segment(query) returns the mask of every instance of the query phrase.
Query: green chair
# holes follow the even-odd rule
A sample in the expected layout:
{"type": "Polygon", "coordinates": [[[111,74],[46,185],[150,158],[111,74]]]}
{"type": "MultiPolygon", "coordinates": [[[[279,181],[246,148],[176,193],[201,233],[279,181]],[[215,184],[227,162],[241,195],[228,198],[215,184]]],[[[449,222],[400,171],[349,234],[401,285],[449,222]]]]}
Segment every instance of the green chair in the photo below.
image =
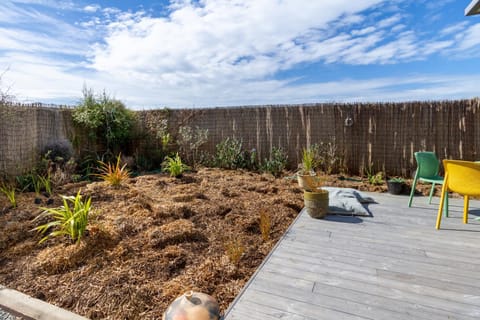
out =
{"type": "MultiPolygon", "coordinates": [[[[439,184],[443,185],[444,181],[443,177],[438,175],[440,162],[434,152],[415,152],[414,154],[417,164],[417,168],[415,176],[412,185],[408,206],[411,207],[416,185],[418,181],[432,183],[432,187],[429,196],[429,204],[431,204],[432,195],[433,195],[435,184],[439,184]]],[[[448,217],[448,195],[445,198],[445,216],[448,217]]]]}

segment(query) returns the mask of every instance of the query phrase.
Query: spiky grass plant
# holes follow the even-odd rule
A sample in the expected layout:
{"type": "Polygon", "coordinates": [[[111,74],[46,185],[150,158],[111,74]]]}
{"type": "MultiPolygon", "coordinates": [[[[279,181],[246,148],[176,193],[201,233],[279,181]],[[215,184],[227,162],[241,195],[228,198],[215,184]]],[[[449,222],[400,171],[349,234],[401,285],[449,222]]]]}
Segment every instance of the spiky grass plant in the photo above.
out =
{"type": "Polygon", "coordinates": [[[16,193],[15,195],[16,190],[14,185],[11,185],[3,183],[1,184],[0,185],[0,192],[4,193],[10,202],[10,203],[13,208],[17,208],[16,193]]]}
{"type": "Polygon", "coordinates": [[[91,197],[89,197],[85,200],[83,200],[79,190],[76,196],[62,196],[63,202],[63,206],[55,208],[42,208],[44,211],[34,219],[36,220],[43,217],[50,217],[54,220],[36,227],[32,229],[42,234],[47,234],[38,242],[41,243],[52,237],[66,235],[74,242],[79,243],[87,228],[89,214],[92,209],[91,204],[91,197]],[[51,229],[56,229],[49,233],[48,233],[51,229]]]}
{"type": "Polygon", "coordinates": [[[42,187],[44,188],[46,193],[50,196],[53,194],[51,177],[50,172],[48,175],[44,176],[38,176],[38,180],[40,180],[41,186],[42,187]]]}
{"type": "Polygon", "coordinates": [[[190,167],[184,164],[181,159],[178,153],[173,157],[171,157],[167,156],[162,164],[164,173],[165,172],[169,173],[171,177],[180,177],[185,171],[190,169],[190,167]]]}
{"type": "Polygon", "coordinates": [[[127,164],[121,165],[121,154],[119,154],[115,164],[111,163],[106,163],[102,161],[99,161],[100,166],[99,169],[100,173],[94,175],[99,177],[105,181],[109,184],[114,187],[118,187],[119,186],[130,177],[130,171],[126,168],[127,164]]]}

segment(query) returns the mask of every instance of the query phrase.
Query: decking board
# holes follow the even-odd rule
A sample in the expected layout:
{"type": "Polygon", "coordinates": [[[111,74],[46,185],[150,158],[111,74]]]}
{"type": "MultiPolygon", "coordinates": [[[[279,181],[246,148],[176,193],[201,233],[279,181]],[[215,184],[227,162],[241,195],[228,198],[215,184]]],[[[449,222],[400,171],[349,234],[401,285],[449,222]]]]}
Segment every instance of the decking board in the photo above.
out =
{"type": "Polygon", "coordinates": [[[416,197],[411,208],[407,207],[408,197],[383,194],[371,194],[378,203],[367,206],[372,215],[368,217],[329,216],[322,220],[312,219],[303,211],[229,308],[224,316],[224,320],[253,319],[281,319],[300,320],[323,319],[462,319],[471,320],[480,318],[480,222],[473,219],[480,215],[480,202],[471,200],[469,225],[462,224],[462,199],[450,199],[450,218],[442,218],[442,229],[434,230],[439,199],[435,198],[433,204],[428,204],[425,197],[416,197]]]}

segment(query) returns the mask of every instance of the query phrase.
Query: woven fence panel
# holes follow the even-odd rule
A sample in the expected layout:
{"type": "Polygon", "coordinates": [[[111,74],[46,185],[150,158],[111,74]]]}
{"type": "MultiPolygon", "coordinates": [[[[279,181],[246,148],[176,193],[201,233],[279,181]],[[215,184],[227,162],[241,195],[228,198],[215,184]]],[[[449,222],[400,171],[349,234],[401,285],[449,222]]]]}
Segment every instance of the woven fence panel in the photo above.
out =
{"type": "Polygon", "coordinates": [[[55,108],[47,108],[27,106],[0,106],[0,174],[12,176],[21,174],[33,168],[38,160],[40,153],[47,144],[57,140],[68,139],[69,137],[68,133],[71,128],[71,115],[70,110],[55,108]]]}
{"type": "MultiPolygon", "coordinates": [[[[247,150],[256,149],[261,160],[268,157],[272,147],[280,147],[287,153],[290,167],[294,169],[301,160],[302,148],[315,144],[330,144],[332,154],[342,159],[342,168],[350,173],[364,173],[366,169],[385,172],[390,175],[411,176],[416,167],[413,152],[425,150],[436,152],[439,158],[479,160],[480,132],[476,125],[480,120],[480,99],[471,100],[393,103],[277,105],[270,106],[138,111],[139,131],[146,130],[155,131],[157,124],[167,121],[168,130],[174,139],[178,136],[178,128],[185,125],[194,128],[208,129],[208,140],[201,150],[214,154],[217,144],[229,136],[243,141],[243,148],[247,150]]],[[[31,167],[42,148],[53,140],[74,137],[70,109],[14,107],[0,107],[0,171],[12,174],[18,174],[31,167]]],[[[145,144],[142,140],[155,138],[155,134],[146,136],[140,134],[136,138],[135,145],[145,144]]],[[[156,146],[162,145],[157,141],[156,146]]]]}

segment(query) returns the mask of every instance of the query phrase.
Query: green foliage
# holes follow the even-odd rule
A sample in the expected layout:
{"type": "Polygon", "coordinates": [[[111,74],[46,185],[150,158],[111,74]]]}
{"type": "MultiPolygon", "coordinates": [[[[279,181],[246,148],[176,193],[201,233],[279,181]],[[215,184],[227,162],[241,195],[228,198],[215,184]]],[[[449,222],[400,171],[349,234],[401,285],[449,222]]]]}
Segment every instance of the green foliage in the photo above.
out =
{"type": "Polygon", "coordinates": [[[215,161],[216,166],[227,169],[232,169],[243,168],[245,162],[244,155],[242,149],[242,142],[234,138],[226,138],[216,146],[215,161]]]}
{"type": "Polygon", "coordinates": [[[285,168],[287,163],[287,157],[285,153],[282,148],[273,147],[270,154],[270,158],[264,160],[260,167],[261,171],[270,173],[276,177],[279,177],[282,172],[285,168]]]}
{"type": "Polygon", "coordinates": [[[95,96],[93,90],[84,88],[83,93],[83,99],[78,107],[73,110],[73,121],[78,125],[88,130],[91,139],[105,145],[107,149],[113,152],[118,152],[121,145],[127,141],[130,137],[135,119],[134,113],[126,108],[124,104],[120,101],[109,97],[104,91],[101,95],[95,96]]]}
{"type": "Polygon", "coordinates": [[[102,161],[99,161],[100,166],[99,169],[100,173],[95,175],[99,177],[105,181],[109,184],[114,187],[118,187],[125,181],[129,178],[130,174],[129,170],[126,168],[127,164],[121,165],[121,154],[118,154],[115,164],[111,163],[106,163],[102,161]]]}
{"type": "Polygon", "coordinates": [[[163,171],[169,173],[171,177],[180,177],[183,173],[185,171],[189,169],[190,169],[190,167],[184,164],[181,159],[178,153],[173,157],[169,157],[169,156],[165,157],[165,159],[162,165],[163,167],[163,171]]]}
{"type": "MultiPolygon", "coordinates": [[[[206,143],[208,139],[208,129],[202,129],[198,127],[194,129],[188,126],[180,126],[178,132],[177,143],[179,147],[179,151],[182,156],[186,160],[193,165],[197,164],[199,159],[199,149],[202,145],[206,143]]],[[[163,144],[163,140],[167,138],[165,134],[162,138],[162,146],[163,144]]],[[[168,140],[170,140],[170,136],[168,134],[168,140]]]]}
{"type": "Polygon", "coordinates": [[[301,170],[303,174],[310,174],[314,172],[315,166],[315,161],[316,151],[314,148],[310,147],[308,148],[303,148],[302,153],[302,159],[301,170]]]}
{"type": "Polygon", "coordinates": [[[317,167],[326,173],[329,174],[340,171],[342,168],[344,155],[338,149],[334,137],[332,141],[326,142],[322,142],[318,144],[311,146],[311,149],[314,150],[316,159],[315,162],[317,167]]]}
{"type": "Polygon", "coordinates": [[[402,178],[398,177],[393,177],[395,178],[391,178],[387,181],[389,182],[394,183],[403,183],[406,181],[402,178]]]}
{"type": "Polygon", "coordinates": [[[49,196],[50,196],[53,194],[51,178],[50,174],[45,175],[47,176],[38,176],[38,180],[40,180],[41,185],[49,196]]]}
{"type": "Polygon", "coordinates": [[[0,186],[0,192],[4,193],[5,195],[8,199],[13,208],[16,208],[17,206],[16,196],[15,194],[16,190],[14,185],[13,185],[2,183],[0,186]]]}
{"type": "Polygon", "coordinates": [[[368,182],[372,185],[381,185],[384,183],[383,172],[381,172],[373,173],[372,165],[370,165],[369,168],[365,169],[366,174],[368,182]]]}
{"type": "Polygon", "coordinates": [[[20,192],[24,192],[35,191],[36,189],[35,190],[34,180],[38,180],[36,178],[37,176],[33,172],[25,174],[16,176],[15,178],[18,190],[20,190],[20,192]]]}
{"type": "Polygon", "coordinates": [[[33,229],[42,234],[48,234],[41,239],[39,243],[45,242],[48,238],[64,235],[68,236],[74,242],[79,243],[86,229],[88,222],[88,217],[91,210],[91,200],[90,196],[86,201],[83,201],[79,191],[75,197],[71,196],[62,196],[63,202],[63,206],[56,208],[41,208],[44,210],[35,220],[45,216],[53,218],[53,221],[47,223],[36,227],[33,229]],[[49,233],[48,232],[53,228],[57,229],[49,233]]]}

